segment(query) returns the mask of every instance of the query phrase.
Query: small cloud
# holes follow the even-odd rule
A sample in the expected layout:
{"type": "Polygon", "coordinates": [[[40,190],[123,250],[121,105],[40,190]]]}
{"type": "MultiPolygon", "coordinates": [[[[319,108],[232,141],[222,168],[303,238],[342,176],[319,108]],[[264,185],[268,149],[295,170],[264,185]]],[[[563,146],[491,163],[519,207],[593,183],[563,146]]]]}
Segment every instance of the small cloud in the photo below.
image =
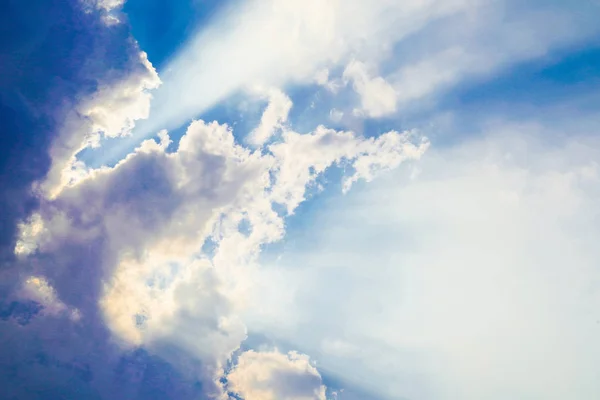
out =
{"type": "Polygon", "coordinates": [[[342,119],[344,115],[343,111],[339,110],[335,109],[330,110],[329,117],[333,122],[340,122],[342,119]]]}
{"type": "Polygon", "coordinates": [[[311,364],[308,356],[294,352],[283,354],[276,350],[269,352],[258,352],[251,350],[242,354],[232,372],[227,375],[229,390],[240,395],[246,400],[326,400],[326,388],[323,384],[321,376],[315,367],[311,364]]]}
{"type": "Polygon", "coordinates": [[[26,223],[19,223],[19,238],[16,243],[14,250],[14,254],[22,256],[33,253],[37,248],[37,239],[44,229],[44,224],[40,215],[36,213],[30,216],[26,223]]]}
{"type": "Polygon", "coordinates": [[[354,91],[360,96],[361,104],[361,108],[355,110],[354,114],[357,116],[365,115],[372,118],[376,118],[391,114],[395,112],[397,108],[397,94],[393,87],[383,78],[379,76],[371,78],[364,63],[353,61],[347,65],[342,77],[347,81],[352,81],[354,91]]]}
{"type": "Polygon", "coordinates": [[[292,107],[292,102],[289,97],[279,90],[273,89],[268,92],[269,102],[262,116],[258,127],[253,130],[249,135],[248,142],[254,145],[262,145],[271,138],[277,129],[281,128],[288,118],[289,113],[292,107]]]}
{"type": "Polygon", "coordinates": [[[39,304],[43,307],[43,313],[47,315],[57,316],[61,315],[65,315],[73,321],[77,321],[81,318],[81,314],[79,310],[69,307],[59,299],[57,293],[44,277],[32,276],[25,280],[22,289],[22,296],[39,304]]]}

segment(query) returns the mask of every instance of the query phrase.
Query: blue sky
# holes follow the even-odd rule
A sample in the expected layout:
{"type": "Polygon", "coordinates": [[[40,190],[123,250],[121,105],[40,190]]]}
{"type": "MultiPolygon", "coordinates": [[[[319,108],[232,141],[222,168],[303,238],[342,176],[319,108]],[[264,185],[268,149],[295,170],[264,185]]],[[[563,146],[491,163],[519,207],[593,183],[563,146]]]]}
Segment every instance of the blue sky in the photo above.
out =
{"type": "Polygon", "coordinates": [[[314,400],[594,399],[600,391],[600,350],[599,203],[600,5],[596,2],[486,0],[366,1],[67,0],[0,5],[0,205],[4,211],[0,220],[0,397],[10,399],[176,399],[314,400]]]}

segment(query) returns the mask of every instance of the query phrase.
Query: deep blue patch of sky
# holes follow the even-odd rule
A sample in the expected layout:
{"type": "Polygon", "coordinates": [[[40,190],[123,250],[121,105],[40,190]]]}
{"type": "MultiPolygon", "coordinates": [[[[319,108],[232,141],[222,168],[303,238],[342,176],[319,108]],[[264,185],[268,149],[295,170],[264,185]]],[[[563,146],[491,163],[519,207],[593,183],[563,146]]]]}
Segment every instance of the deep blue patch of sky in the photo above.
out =
{"type": "Polygon", "coordinates": [[[228,1],[218,0],[182,0],[178,1],[168,0],[128,0],[125,4],[123,10],[127,15],[133,36],[138,42],[141,48],[148,53],[149,59],[156,68],[160,71],[165,64],[189,38],[217,12],[228,1]]]}

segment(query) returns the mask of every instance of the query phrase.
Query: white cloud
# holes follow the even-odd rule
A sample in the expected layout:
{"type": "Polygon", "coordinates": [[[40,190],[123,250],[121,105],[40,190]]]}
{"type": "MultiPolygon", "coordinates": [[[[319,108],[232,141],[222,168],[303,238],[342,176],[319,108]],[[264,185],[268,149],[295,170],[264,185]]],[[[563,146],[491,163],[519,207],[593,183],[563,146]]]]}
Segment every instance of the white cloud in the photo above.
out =
{"type": "Polygon", "coordinates": [[[276,129],[281,129],[283,124],[287,121],[288,115],[292,107],[292,102],[289,97],[279,90],[273,89],[268,92],[268,104],[262,116],[259,125],[249,134],[248,142],[255,146],[264,144],[275,133],[276,129]]]}
{"type": "Polygon", "coordinates": [[[325,68],[321,70],[318,70],[315,74],[314,78],[316,83],[320,85],[325,85],[328,83],[329,77],[329,69],[325,68]]]}
{"type": "Polygon", "coordinates": [[[415,146],[411,140],[415,136],[414,133],[406,132],[401,136],[397,132],[391,131],[381,135],[375,139],[371,138],[365,148],[362,154],[357,157],[353,165],[355,172],[344,180],[344,191],[348,191],[352,185],[354,183],[361,179],[369,182],[382,172],[396,168],[404,161],[414,159],[419,159],[429,146],[429,142],[423,137],[419,146],[415,146]]]}
{"type": "Polygon", "coordinates": [[[280,141],[253,151],[235,142],[232,130],[226,125],[195,120],[188,128],[174,152],[165,151],[171,140],[164,131],[159,134],[160,142],[148,140],[114,167],[87,171],[78,182],[64,188],[56,197],[42,200],[39,217],[23,225],[23,243],[27,243],[30,255],[54,266],[44,271],[50,281],[59,283],[55,292],[85,315],[99,307],[115,339],[125,347],[143,346],[177,365],[189,364],[188,372],[200,376],[207,394],[218,396],[222,388],[218,380],[227,361],[246,336],[246,328],[239,317],[249,305],[247,300],[257,278],[255,261],[263,245],[282,239],[284,232],[284,216],[276,212],[276,204],[282,205],[290,215],[304,199],[307,190],[326,169],[336,164],[345,165],[349,170],[347,186],[359,179],[371,180],[378,171],[397,166],[401,161],[419,159],[428,145],[409,133],[388,132],[376,140],[320,127],[303,135],[284,128],[280,141]],[[202,253],[202,247],[207,239],[216,245],[212,253],[202,253]],[[249,228],[248,233],[239,227],[245,220],[249,228]],[[98,289],[87,287],[98,282],[98,289]]]}
{"type": "Polygon", "coordinates": [[[90,121],[92,133],[101,133],[108,137],[116,137],[130,133],[134,126],[136,120],[145,119],[149,115],[151,95],[148,91],[158,87],[161,82],[155,70],[144,52],[140,52],[133,70],[128,73],[123,79],[115,83],[107,84],[100,83],[97,91],[79,105],[79,113],[90,121]]]}
{"type": "Polygon", "coordinates": [[[399,133],[391,131],[378,137],[357,141],[354,133],[350,132],[337,131],[320,126],[311,134],[303,135],[290,131],[283,134],[284,142],[269,146],[269,149],[280,163],[278,167],[278,184],[274,186],[271,195],[274,202],[287,205],[288,212],[292,212],[304,199],[304,194],[306,186],[314,182],[315,178],[334,163],[339,164],[345,161],[350,161],[348,167],[355,172],[344,179],[344,190],[349,189],[353,182],[362,179],[370,181],[376,172],[397,166],[401,161],[419,159],[428,147],[428,143],[425,139],[420,143],[413,143],[410,132],[399,133]]]}
{"type": "Polygon", "coordinates": [[[394,89],[386,80],[379,76],[371,78],[364,63],[356,61],[351,61],[347,66],[343,74],[344,79],[351,81],[354,89],[360,97],[361,103],[361,108],[355,109],[355,114],[360,115],[364,113],[369,117],[376,118],[391,114],[396,111],[397,95],[394,89]]]}
{"type": "Polygon", "coordinates": [[[451,148],[431,150],[419,165],[422,173],[412,180],[408,173],[374,183],[360,193],[355,192],[317,211],[310,224],[313,228],[311,236],[294,236],[297,249],[284,253],[281,262],[262,270],[261,282],[273,279],[275,285],[260,285],[254,293],[256,306],[245,316],[250,328],[299,347],[318,360],[321,369],[355,386],[371,391],[377,398],[502,399],[509,397],[557,399],[570,398],[592,399],[600,389],[594,370],[600,359],[598,309],[600,303],[597,241],[600,231],[594,222],[599,208],[598,140],[574,136],[554,143],[548,141],[551,130],[533,125],[501,126],[482,139],[473,139],[451,148]]]}
{"type": "Polygon", "coordinates": [[[150,251],[146,257],[140,260],[122,260],[105,288],[101,304],[108,326],[126,348],[142,346],[182,369],[184,374],[196,375],[203,382],[205,395],[217,398],[223,390],[218,382],[228,359],[246,337],[246,328],[237,316],[235,302],[222,291],[223,274],[219,273],[208,259],[194,260],[189,257],[170,256],[159,246],[158,250],[150,251]]]}
{"type": "Polygon", "coordinates": [[[228,374],[227,378],[230,390],[240,395],[246,400],[325,400],[325,387],[318,371],[310,362],[308,356],[292,352],[284,355],[276,350],[269,352],[262,352],[248,351],[241,354],[234,369],[228,374]]]}
{"type": "Polygon", "coordinates": [[[81,0],[82,3],[86,5],[90,5],[105,11],[109,11],[120,8],[125,2],[125,0],[81,0]]]}
{"type": "Polygon", "coordinates": [[[119,24],[123,21],[120,18],[120,12],[122,7],[126,0],[78,0],[83,7],[85,12],[89,12],[98,11],[101,13],[100,17],[103,23],[105,23],[108,27],[119,24]]]}
{"type": "Polygon", "coordinates": [[[19,224],[19,233],[14,252],[17,255],[27,255],[33,253],[37,248],[37,237],[43,232],[44,226],[42,218],[39,214],[34,214],[29,217],[27,221],[19,224]]]}

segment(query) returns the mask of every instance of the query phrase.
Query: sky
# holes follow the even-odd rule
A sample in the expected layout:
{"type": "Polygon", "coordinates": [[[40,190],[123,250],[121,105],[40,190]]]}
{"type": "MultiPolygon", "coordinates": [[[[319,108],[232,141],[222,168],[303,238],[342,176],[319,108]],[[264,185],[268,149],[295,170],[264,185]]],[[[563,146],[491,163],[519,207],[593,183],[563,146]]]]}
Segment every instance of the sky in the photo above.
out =
{"type": "Polygon", "coordinates": [[[433,0],[32,0],[0,3],[0,385],[1,399],[346,400],[596,400],[600,391],[600,145],[600,7],[599,1],[433,0]]]}

